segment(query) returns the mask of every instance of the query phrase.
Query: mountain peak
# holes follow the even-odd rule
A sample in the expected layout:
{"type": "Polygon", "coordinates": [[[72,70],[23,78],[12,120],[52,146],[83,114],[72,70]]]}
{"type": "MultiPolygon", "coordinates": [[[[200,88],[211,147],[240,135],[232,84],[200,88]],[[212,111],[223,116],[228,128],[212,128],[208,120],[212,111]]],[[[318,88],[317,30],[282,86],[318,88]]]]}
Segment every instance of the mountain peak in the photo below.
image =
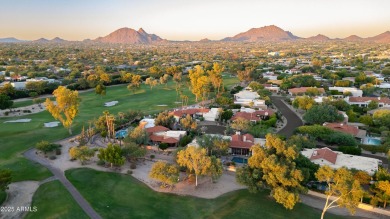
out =
{"type": "Polygon", "coordinates": [[[330,40],[330,38],[322,34],[316,34],[318,35],[306,38],[306,40],[315,41],[326,41],[330,40]]]}
{"type": "Polygon", "coordinates": [[[142,28],[140,28],[137,32],[141,34],[147,34],[145,30],[142,28]]]}
{"type": "Polygon", "coordinates": [[[100,37],[94,40],[98,42],[111,43],[119,43],[140,44],[147,44],[164,41],[163,40],[163,39],[158,36],[153,34],[149,34],[144,30],[141,28],[137,31],[133,29],[125,27],[117,30],[104,37],[100,37]]]}
{"type": "Polygon", "coordinates": [[[278,27],[274,25],[268,25],[270,26],[266,26],[258,28],[252,28],[249,30],[245,32],[238,34],[233,37],[225,38],[224,41],[243,41],[252,42],[271,41],[279,41],[294,40],[299,38],[295,36],[290,32],[286,31],[285,31],[279,27],[278,27]]]}

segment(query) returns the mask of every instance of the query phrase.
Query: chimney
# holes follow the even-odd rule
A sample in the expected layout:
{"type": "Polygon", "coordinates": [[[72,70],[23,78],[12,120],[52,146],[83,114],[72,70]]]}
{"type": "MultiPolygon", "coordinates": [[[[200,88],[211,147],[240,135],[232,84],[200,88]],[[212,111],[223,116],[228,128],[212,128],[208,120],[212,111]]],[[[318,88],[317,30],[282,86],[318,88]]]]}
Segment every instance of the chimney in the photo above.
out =
{"type": "Polygon", "coordinates": [[[246,139],[247,141],[245,134],[243,137],[243,141],[246,142],[246,139]]]}
{"type": "Polygon", "coordinates": [[[240,131],[236,131],[236,135],[240,135],[241,134],[240,131]]]}

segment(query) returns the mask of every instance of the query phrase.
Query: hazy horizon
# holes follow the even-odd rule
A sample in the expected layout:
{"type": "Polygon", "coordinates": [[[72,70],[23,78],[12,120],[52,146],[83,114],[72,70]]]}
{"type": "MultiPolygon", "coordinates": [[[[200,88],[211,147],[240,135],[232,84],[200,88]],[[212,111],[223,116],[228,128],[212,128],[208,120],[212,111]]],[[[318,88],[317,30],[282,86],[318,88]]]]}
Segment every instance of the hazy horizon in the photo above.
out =
{"type": "Polygon", "coordinates": [[[42,37],[49,39],[59,37],[68,40],[76,40],[93,39],[104,36],[122,27],[128,27],[137,30],[142,27],[146,32],[155,34],[165,39],[172,40],[199,40],[203,38],[208,38],[212,40],[219,40],[225,37],[229,37],[253,28],[271,25],[275,25],[300,37],[308,37],[322,34],[332,38],[343,38],[353,34],[363,37],[373,36],[390,30],[389,24],[390,14],[386,12],[390,5],[390,1],[382,0],[347,0],[340,2],[336,0],[319,0],[315,1],[305,0],[288,1],[276,0],[272,2],[261,0],[243,0],[238,2],[233,0],[215,0],[211,2],[206,0],[190,1],[168,0],[161,2],[154,0],[146,0],[141,2],[118,0],[114,1],[102,0],[85,0],[81,1],[73,0],[61,0],[57,1],[43,0],[0,0],[3,9],[0,18],[4,22],[0,22],[0,38],[13,37],[24,40],[35,40],[42,37]]]}

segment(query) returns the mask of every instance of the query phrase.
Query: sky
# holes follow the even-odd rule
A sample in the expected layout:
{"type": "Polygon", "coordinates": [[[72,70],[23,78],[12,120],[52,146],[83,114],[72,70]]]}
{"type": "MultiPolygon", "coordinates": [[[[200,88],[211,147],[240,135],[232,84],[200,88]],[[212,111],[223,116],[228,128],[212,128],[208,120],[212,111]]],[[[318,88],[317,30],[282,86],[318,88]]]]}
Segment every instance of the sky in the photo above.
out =
{"type": "Polygon", "coordinates": [[[199,40],[205,38],[217,40],[244,32],[251,28],[269,25],[275,25],[300,37],[306,37],[323,34],[332,38],[341,37],[346,37],[353,34],[363,37],[373,36],[390,30],[390,0],[196,0],[166,0],[162,1],[152,0],[15,0],[0,0],[0,38],[11,37],[27,40],[34,40],[42,37],[50,39],[60,37],[69,40],[95,39],[100,36],[105,36],[117,29],[124,27],[132,28],[137,30],[142,27],[146,32],[156,34],[165,39],[172,40],[199,40]]]}

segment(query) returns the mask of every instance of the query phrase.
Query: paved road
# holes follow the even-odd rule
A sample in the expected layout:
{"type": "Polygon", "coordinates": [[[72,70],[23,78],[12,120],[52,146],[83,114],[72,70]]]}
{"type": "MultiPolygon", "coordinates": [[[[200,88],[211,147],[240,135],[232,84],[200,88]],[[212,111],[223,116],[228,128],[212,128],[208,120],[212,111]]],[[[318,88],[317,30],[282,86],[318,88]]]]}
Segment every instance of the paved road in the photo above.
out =
{"type": "Polygon", "coordinates": [[[59,169],[52,166],[47,160],[40,157],[36,155],[36,151],[35,149],[31,149],[24,153],[25,157],[32,161],[37,162],[49,169],[54,175],[54,177],[58,179],[65,187],[68,190],[75,200],[90,218],[95,219],[101,219],[101,217],[90,205],[84,198],[70,182],[65,176],[63,172],[59,169]]]}
{"type": "Polygon", "coordinates": [[[287,122],[286,126],[277,133],[281,134],[287,137],[290,137],[293,133],[296,128],[303,125],[303,122],[282,100],[284,97],[275,96],[271,96],[272,103],[274,104],[276,108],[280,111],[282,115],[286,118],[287,122]]]}

